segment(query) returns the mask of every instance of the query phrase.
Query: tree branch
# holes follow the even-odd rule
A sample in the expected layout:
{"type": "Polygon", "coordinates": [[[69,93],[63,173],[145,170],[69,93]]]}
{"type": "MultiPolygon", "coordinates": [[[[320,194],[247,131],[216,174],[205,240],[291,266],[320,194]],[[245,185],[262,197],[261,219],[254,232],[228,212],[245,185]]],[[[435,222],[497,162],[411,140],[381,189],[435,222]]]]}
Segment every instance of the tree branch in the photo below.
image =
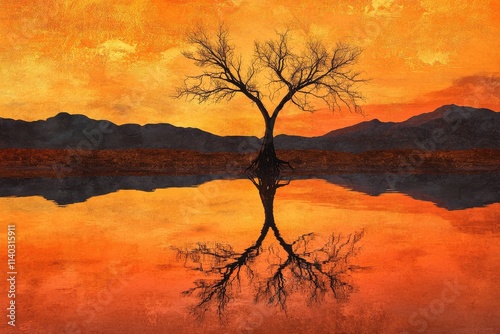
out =
{"type": "Polygon", "coordinates": [[[228,101],[238,94],[242,94],[258,107],[267,124],[273,124],[281,111],[289,102],[301,110],[311,112],[317,110],[314,101],[326,104],[329,109],[333,111],[346,106],[350,111],[361,112],[359,104],[362,97],[356,85],[364,82],[359,73],[351,69],[361,54],[361,50],[339,42],[333,49],[329,50],[324,42],[311,39],[300,45],[291,47],[290,31],[277,32],[277,38],[255,43],[253,57],[244,71],[243,56],[235,54],[235,46],[230,43],[227,29],[221,25],[215,35],[209,37],[201,27],[189,34],[188,41],[195,49],[182,53],[186,58],[192,60],[195,65],[204,69],[203,75],[187,76],[183,85],[177,89],[177,97],[185,97],[200,103],[210,101],[228,101]],[[262,99],[269,98],[272,102],[277,95],[279,100],[270,114],[262,99]],[[264,95],[258,85],[267,87],[270,94],[264,95]],[[260,74],[267,71],[265,80],[260,74]]]}

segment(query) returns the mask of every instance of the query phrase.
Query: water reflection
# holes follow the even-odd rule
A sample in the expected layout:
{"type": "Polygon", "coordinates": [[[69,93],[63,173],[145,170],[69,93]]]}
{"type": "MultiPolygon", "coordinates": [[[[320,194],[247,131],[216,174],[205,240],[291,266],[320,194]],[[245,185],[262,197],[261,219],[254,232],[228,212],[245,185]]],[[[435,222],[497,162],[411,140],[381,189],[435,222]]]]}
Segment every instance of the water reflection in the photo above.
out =
{"type": "MultiPolygon", "coordinates": [[[[218,271],[208,274],[199,270],[186,270],[170,246],[192,245],[182,250],[193,250],[201,240],[208,248],[214,248],[216,240],[225,246],[218,246],[238,254],[219,264],[222,270],[257,242],[266,221],[259,192],[250,180],[212,181],[194,188],[173,187],[149,193],[131,190],[118,192],[62,208],[40,197],[0,198],[0,221],[4,226],[15,223],[20,234],[18,259],[23,273],[18,299],[21,332],[38,333],[41,327],[52,333],[246,333],[416,333],[426,320],[429,333],[488,332],[488,328],[499,328],[499,319],[491,314],[497,308],[499,299],[500,247],[498,240],[500,203],[483,208],[450,211],[437,207],[430,202],[417,201],[398,193],[374,196],[347,189],[322,180],[292,180],[291,185],[278,188],[274,202],[274,219],[282,239],[293,247],[294,253],[314,263],[304,252],[319,249],[329,242],[328,235],[333,231],[344,235],[365,229],[365,235],[356,245],[362,245],[362,249],[352,263],[371,266],[370,270],[338,275],[338,280],[356,288],[347,288],[348,303],[337,303],[330,289],[323,297],[323,301],[310,307],[307,303],[313,290],[302,287],[295,289],[290,268],[301,269],[293,262],[283,272],[286,290],[286,314],[277,307],[264,304],[270,297],[261,295],[261,302],[254,304],[255,295],[289,258],[270,227],[257,255],[240,268],[239,285],[234,282],[223,323],[217,320],[215,299],[211,303],[203,322],[194,321],[186,308],[200,303],[197,290],[191,297],[180,298],[182,291],[195,287],[194,280],[203,279],[209,284],[223,277],[218,271]],[[430,308],[439,307],[446,282],[456,282],[465,287],[452,303],[445,303],[445,310],[438,314],[430,313],[430,308]],[[313,231],[319,235],[305,237],[308,243],[304,251],[298,237],[313,231]],[[247,265],[254,271],[254,279],[248,279],[247,265]],[[420,310],[429,310],[430,320],[420,310]]],[[[200,269],[211,269],[213,257],[208,256],[200,263],[188,259],[187,266],[200,269]]],[[[464,186],[462,196],[472,194],[464,186]]],[[[6,229],[0,232],[0,239],[6,238],[6,229]]],[[[362,185],[366,178],[351,182],[362,185]]],[[[130,186],[141,186],[130,179],[130,186]]]]}
{"type": "MultiPolygon", "coordinates": [[[[330,183],[342,186],[352,190],[374,196],[389,192],[400,192],[418,200],[433,202],[439,207],[449,210],[458,210],[476,207],[481,207],[491,204],[500,202],[500,174],[472,174],[462,175],[458,174],[432,175],[427,174],[417,175],[405,175],[393,176],[382,174],[334,174],[330,175],[314,175],[295,177],[302,179],[323,179],[330,183]]],[[[198,186],[209,181],[234,178],[234,175],[204,175],[172,176],[106,176],[55,178],[34,178],[22,179],[0,178],[0,197],[16,197],[41,196],[63,206],[83,202],[92,197],[111,193],[121,190],[153,191],[156,189],[198,186]]]]}
{"type": "Polygon", "coordinates": [[[398,192],[406,194],[414,199],[434,202],[436,206],[444,208],[448,210],[459,210],[476,207],[481,207],[495,203],[500,202],[500,174],[416,174],[400,175],[378,174],[345,174],[343,175],[326,175],[320,177],[331,183],[343,186],[352,190],[365,193],[374,196],[389,192],[398,192]]]}
{"type": "Polygon", "coordinates": [[[175,248],[178,258],[184,260],[185,266],[204,273],[210,277],[197,280],[192,288],[183,293],[187,295],[195,295],[199,300],[192,311],[199,316],[213,308],[219,316],[223,316],[228,304],[235,299],[244,281],[250,287],[253,300],[257,302],[262,301],[286,311],[287,301],[293,293],[301,294],[307,302],[320,301],[330,292],[334,298],[341,301],[346,300],[353,287],[349,282],[349,274],[362,267],[351,264],[351,259],[356,256],[359,250],[358,243],[363,235],[363,231],[354,233],[344,237],[335,234],[323,239],[312,233],[301,235],[291,242],[287,242],[281,234],[274,219],[274,200],[277,189],[289,185],[290,181],[285,180],[279,175],[250,176],[252,182],[258,190],[264,210],[264,224],[254,243],[241,252],[236,251],[230,244],[217,242],[212,244],[200,243],[193,247],[175,248]],[[264,248],[264,242],[268,236],[274,237],[275,242],[264,248]]]}
{"type": "Polygon", "coordinates": [[[210,181],[229,178],[229,176],[221,175],[201,175],[173,176],[169,175],[167,176],[102,176],[80,177],[50,178],[30,178],[24,179],[4,178],[0,178],[0,197],[18,197],[41,196],[62,206],[84,202],[89,199],[96,196],[104,195],[122,190],[135,190],[151,192],[157,189],[169,188],[192,187],[197,186],[210,181]]]}

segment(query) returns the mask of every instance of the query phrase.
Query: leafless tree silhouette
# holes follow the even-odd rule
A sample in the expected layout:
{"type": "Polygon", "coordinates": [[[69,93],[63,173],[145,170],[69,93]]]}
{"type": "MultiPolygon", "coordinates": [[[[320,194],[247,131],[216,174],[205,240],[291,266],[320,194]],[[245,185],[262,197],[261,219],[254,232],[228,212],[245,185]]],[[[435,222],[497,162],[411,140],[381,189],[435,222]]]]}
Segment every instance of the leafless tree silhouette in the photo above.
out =
{"type": "Polygon", "coordinates": [[[242,269],[246,269],[245,272],[251,279],[255,277],[255,273],[250,265],[253,259],[257,257],[262,251],[262,243],[266,236],[270,226],[264,226],[259,237],[254,244],[241,253],[237,253],[230,245],[218,243],[212,246],[200,242],[196,247],[189,249],[174,248],[177,252],[178,258],[184,259],[186,267],[190,263],[195,265],[192,269],[199,270],[209,275],[216,275],[219,277],[213,280],[203,279],[197,280],[194,287],[183,292],[187,295],[196,293],[200,300],[194,309],[195,313],[201,316],[214,304],[218,315],[222,316],[228,303],[232,300],[235,290],[239,287],[241,280],[242,269]]]}
{"type": "Polygon", "coordinates": [[[363,237],[363,232],[351,234],[344,238],[340,235],[331,234],[324,245],[317,247],[311,247],[310,244],[316,236],[312,233],[303,235],[291,243],[285,242],[274,225],[274,234],[280,245],[286,252],[285,260],[278,264],[272,265],[274,274],[259,286],[256,296],[256,300],[265,300],[270,304],[274,304],[285,311],[287,298],[293,291],[299,291],[307,295],[309,301],[319,301],[330,291],[336,299],[343,301],[347,299],[349,292],[353,291],[353,286],[346,281],[347,274],[361,268],[349,263],[350,258],[356,255],[359,249],[357,243],[363,237]]]}
{"type": "Polygon", "coordinates": [[[276,189],[289,184],[279,177],[269,176],[265,178],[251,179],[258,189],[265,210],[265,220],[259,236],[253,244],[242,252],[237,252],[229,244],[217,243],[210,245],[201,242],[194,247],[176,248],[178,257],[184,260],[185,266],[201,271],[210,276],[217,276],[213,279],[201,279],[196,281],[194,287],[184,292],[189,295],[194,294],[200,299],[193,311],[200,317],[212,307],[216,308],[216,313],[222,317],[227,306],[233,299],[240,287],[243,274],[255,288],[254,302],[262,301],[277,306],[286,312],[287,298],[296,291],[305,294],[310,302],[320,300],[330,291],[337,300],[345,300],[353,287],[345,281],[351,272],[361,268],[350,264],[350,260],[359,252],[358,242],[364,236],[362,231],[344,237],[333,234],[324,242],[315,242],[315,234],[311,233],[300,236],[294,241],[288,244],[283,238],[274,221],[273,205],[276,189]],[[259,272],[253,265],[257,256],[267,252],[268,266],[265,273],[259,272]],[[271,230],[279,245],[263,249],[262,244],[271,230]]]}
{"type": "Polygon", "coordinates": [[[352,68],[361,53],[360,49],[341,43],[336,44],[333,48],[329,48],[324,42],[310,38],[301,45],[291,45],[290,31],[277,32],[277,37],[264,42],[255,42],[253,55],[248,63],[244,64],[243,55],[237,54],[235,46],[231,43],[227,29],[222,24],[212,37],[200,26],[188,35],[188,42],[193,46],[193,50],[184,52],[183,55],[204,70],[201,74],[186,77],[183,85],[177,89],[177,97],[185,97],[200,102],[213,101],[218,102],[230,100],[238,94],[245,96],[251,103],[255,104],[263,117],[265,125],[265,133],[260,152],[249,169],[276,172],[282,169],[287,163],[277,158],[274,146],[274,127],[278,116],[286,104],[291,103],[301,110],[311,112],[315,110],[315,102],[321,102],[333,110],[346,106],[352,111],[361,112],[358,102],[362,97],[355,84],[365,81],[352,68]]]}

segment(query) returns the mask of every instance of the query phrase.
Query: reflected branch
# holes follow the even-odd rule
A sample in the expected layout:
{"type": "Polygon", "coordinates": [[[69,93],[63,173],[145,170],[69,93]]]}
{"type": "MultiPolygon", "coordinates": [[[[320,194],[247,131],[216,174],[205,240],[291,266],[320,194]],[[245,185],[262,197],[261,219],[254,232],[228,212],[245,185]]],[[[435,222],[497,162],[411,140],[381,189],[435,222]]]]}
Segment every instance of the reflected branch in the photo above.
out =
{"type": "Polygon", "coordinates": [[[259,286],[256,296],[256,301],[264,300],[269,304],[279,306],[282,310],[286,310],[286,297],[296,290],[308,295],[307,300],[311,302],[321,300],[329,290],[337,300],[343,301],[347,299],[348,293],[352,291],[353,287],[345,281],[345,275],[350,273],[360,268],[349,264],[350,258],[356,256],[360,248],[357,244],[363,235],[363,231],[351,234],[346,239],[339,235],[332,234],[326,243],[319,247],[310,247],[316,237],[314,233],[305,234],[299,237],[293,243],[288,243],[282,238],[275,224],[271,228],[282,249],[286,252],[287,256],[284,262],[274,265],[274,274],[259,286]],[[285,284],[287,276],[289,277],[287,286],[285,284]],[[288,270],[289,275],[285,274],[288,270]]]}
{"type": "Polygon", "coordinates": [[[241,269],[245,266],[247,275],[251,280],[255,275],[253,270],[249,265],[253,259],[260,254],[262,243],[268,232],[270,226],[264,226],[258,238],[254,244],[241,253],[236,253],[230,245],[217,243],[212,248],[203,243],[198,243],[197,247],[190,249],[184,249],[174,248],[177,252],[177,257],[184,259],[186,268],[190,262],[196,265],[190,269],[202,271],[207,274],[216,274],[220,278],[213,280],[202,279],[195,281],[195,287],[183,292],[183,294],[188,295],[196,294],[200,301],[195,307],[201,315],[210,308],[211,304],[215,303],[217,308],[217,315],[222,316],[227,304],[231,301],[234,288],[240,286],[241,276],[241,269]]]}
{"type": "Polygon", "coordinates": [[[286,312],[286,302],[293,293],[303,293],[308,303],[321,301],[330,292],[335,299],[344,302],[354,287],[347,282],[348,275],[361,267],[350,264],[352,258],[356,256],[360,249],[358,244],[363,236],[363,231],[354,233],[344,237],[338,234],[331,234],[325,241],[313,233],[301,235],[290,243],[286,242],[275,223],[273,207],[276,190],[291,183],[278,175],[249,176],[250,180],[257,187],[264,208],[265,218],[263,226],[256,241],[242,252],[235,251],[231,245],[220,243],[209,245],[199,242],[195,247],[182,249],[176,248],[178,258],[184,260],[184,265],[190,269],[200,271],[209,276],[215,276],[215,279],[198,279],[193,287],[183,293],[187,295],[194,295],[200,300],[192,310],[200,317],[213,306],[221,318],[229,303],[234,300],[236,293],[241,291],[242,278],[248,279],[250,287],[254,289],[254,302],[262,301],[275,306],[286,312]],[[262,253],[267,253],[267,268],[263,269],[256,264],[256,260],[262,253]],[[270,245],[267,249],[263,247],[263,242],[270,233],[278,242],[270,245]]]}

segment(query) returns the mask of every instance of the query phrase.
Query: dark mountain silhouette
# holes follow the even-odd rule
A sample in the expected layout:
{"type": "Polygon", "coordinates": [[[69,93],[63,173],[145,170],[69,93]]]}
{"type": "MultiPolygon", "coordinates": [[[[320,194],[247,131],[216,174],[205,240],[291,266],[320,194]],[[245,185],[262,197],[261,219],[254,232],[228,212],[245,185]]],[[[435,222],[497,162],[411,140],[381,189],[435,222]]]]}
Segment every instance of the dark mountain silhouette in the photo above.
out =
{"type": "Polygon", "coordinates": [[[485,148],[496,149],[500,148],[500,113],[485,109],[479,109],[468,107],[462,107],[454,105],[446,105],[432,112],[419,115],[400,123],[388,122],[382,122],[376,119],[345,128],[333,131],[320,137],[307,138],[295,136],[282,135],[276,136],[276,149],[330,150],[355,153],[377,150],[412,149],[423,150],[465,150],[477,148],[485,148]]]}
{"type": "MultiPolygon", "coordinates": [[[[485,109],[447,105],[425,114],[418,115],[400,123],[382,122],[376,119],[345,128],[333,131],[322,136],[309,138],[297,136],[280,135],[275,138],[276,149],[328,150],[357,153],[374,150],[411,149],[438,150],[466,150],[476,148],[500,149],[500,113],[485,109]]],[[[82,115],[71,115],[67,113],[61,113],[46,120],[30,122],[0,118],[0,148],[70,149],[110,149],[155,148],[190,150],[205,152],[254,152],[259,150],[260,145],[258,137],[234,136],[218,136],[198,129],[177,127],[169,124],[148,124],[143,126],[135,124],[116,125],[108,121],[97,121],[82,115]]]]}
{"type": "Polygon", "coordinates": [[[29,122],[9,119],[0,119],[0,148],[73,149],[119,149],[142,148],[154,148],[192,150],[203,152],[252,152],[259,148],[260,144],[257,137],[233,136],[221,137],[198,129],[177,127],[169,124],[149,124],[142,126],[135,124],[116,125],[108,121],[99,121],[91,119],[83,115],[71,115],[67,113],[61,113],[44,121],[29,122]]]}

